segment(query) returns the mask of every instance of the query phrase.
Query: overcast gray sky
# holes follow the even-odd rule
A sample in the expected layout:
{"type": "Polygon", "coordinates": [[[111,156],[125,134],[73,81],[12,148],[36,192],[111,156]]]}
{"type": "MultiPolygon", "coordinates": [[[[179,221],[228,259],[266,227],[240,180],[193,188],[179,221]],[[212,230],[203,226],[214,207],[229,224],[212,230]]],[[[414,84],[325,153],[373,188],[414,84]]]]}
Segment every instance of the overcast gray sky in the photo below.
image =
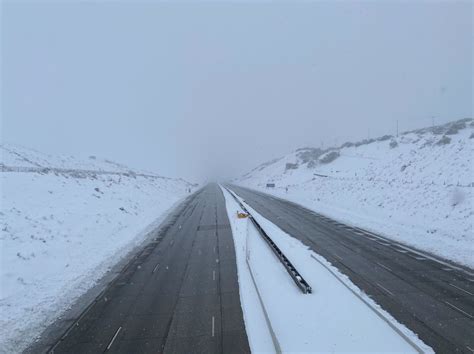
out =
{"type": "Polygon", "coordinates": [[[438,123],[472,116],[473,51],[472,2],[378,2],[224,3],[208,2],[180,3],[136,2],[11,2],[2,4],[2,108],[2,141],[20,144],[50,153],[63,153],[81,156],[98,155],[167,175],[199,180],[208,176],[240,174],[260,163],[300,147],[325,145],[395,132],[397,118],[402,130],[429,125],[433,115],[438,123]]]}

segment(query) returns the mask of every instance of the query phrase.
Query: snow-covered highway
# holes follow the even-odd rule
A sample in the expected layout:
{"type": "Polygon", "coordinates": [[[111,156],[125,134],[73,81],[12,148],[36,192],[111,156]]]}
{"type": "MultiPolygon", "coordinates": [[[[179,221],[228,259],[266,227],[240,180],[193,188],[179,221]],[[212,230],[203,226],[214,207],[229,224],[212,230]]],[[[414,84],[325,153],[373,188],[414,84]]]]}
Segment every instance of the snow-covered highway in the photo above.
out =
{"type": "Polygon", "coordinates": [[[280,352],[360,351],[437,352],[443,353],[466,352],[473,348],[474,276],[470,270],[406,247],[400,244],[334,221],[290,202],[237,186],[229,186],[245,204],[265,230],[299,270],[314,290],[312,294],[303,294],[295,285],[269,247],[245,219],[237,218],[238,205],[228,192],[215,185],[208,185],[186,199],[156,232],[151,243],[134,256],[111,283],[79,313],[65,316],[50,327],[29,352],[81,353],[86,352],[159,352],[172,353],[195,352],[211,353],[280,352]]]}

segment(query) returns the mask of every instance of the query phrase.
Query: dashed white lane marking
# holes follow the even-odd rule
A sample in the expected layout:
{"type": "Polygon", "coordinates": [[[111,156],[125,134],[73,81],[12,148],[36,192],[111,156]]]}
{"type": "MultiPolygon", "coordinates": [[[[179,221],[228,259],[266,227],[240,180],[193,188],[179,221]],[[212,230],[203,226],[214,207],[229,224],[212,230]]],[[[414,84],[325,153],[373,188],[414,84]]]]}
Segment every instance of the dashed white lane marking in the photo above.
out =
{"type": "Polygon", "coordinates": [[[419,256],[413,255],[409,255],[410,257],[420,261],[426,261],[427,259],[427,258],[419,256]]]}
{"type": "Polygon", "coordinates": [[[106,351],[110,349],[112,345],[122,328],[123,327],[119,327],[115,333],[113,337],[110,342],[106,348],[106,351]]]}
{"type": "MultiPolygon", "coordinates": [[[[431,260],[446,267],[441,270],[447,271],[451,271],[455,270],[460,271],[469,276],[473,276],[473,273],[459,267],[450,264],[434,257],[422,253],[399,244],[393,244],[387,243],[386,239],[376,234],[369,231],[357,228],[353,228],[355,233],[365,236],[371,240],[377,242],[382,245],[387,246],[392,246],[394,250],[400,253],[406,254],[410,252],[415,255],[408,255],[415,259],[421,261],[431,260]]],[[[350,226],[342,224],[338,222],[328,218],[326,218],[330,223],[347,228],[350,226]]],[[[470,282],[474,282],[474,278],[465,278],[470,282]]],[[[324,215],[320,217],[325,218],[324,215]]]]}
{"type": "Polygon", "coordinates": [[[212,337],[214,337],[215,333],[215,318],[216,317],[212,316],[212,327],[211,331],[212,333],[212,337]]]}
{"type": "Polygon", "coordinates": [[[462,313],[472,319],[473,317],[474,319],[474,316],[473,316],[470,314],[461,309],[447,301],[445,301],[443,302],[459,312],[462,313]]]}
{"type": "Polygon", "coordinates": [[[378,283],[376,283],[376,285],[392,296],[394,296],[394,294],[390,291],[378,283]]]}
{"type": "Polygon", "coordinates": [[[449,283],[449,285],[457,289],[466,293],[470,295],[474,295],[474,294],[466,290],[455,285],[451,283],[449,283]]]}
{"type": "Polygon", "coordinates": [[[473,353],[474,353],[474,349],[473,349],[468,346],[466,346],[467,349],[473,353]]]}
{"type": "Polygon", "coordinates": [[[339,241],[341,244],[348,248],[352,248],[352,246],[342,241],[339,241]]]}
{"type": "Polygon", "coordinates": [[[340,256],[334,253],[334,255],[333,253],[334,257],[338,258],[338,259],[342,260],[344,259],[340,256]]]}
{"type": "Polygon", "coordinates": [[[156,271],[159,265],[159,263],[157,263],[154,268],[152,272],[153,273],[156,271]]]}
{"type": "MultiPolygon", "coordinates": [[[[401,244],[397,244],[396,247],[398,247],[404,250],[404,252],[402,250],[396,249],[395,250],[401,253],[404,253],[410,252],[435,262],[451,269],[459,271],[469,276],[473,276],[474,274],[462,268],[453,265],[431,256],[427,254],[424,254],[420,252],[405,246],[401,244]]],[[[366,235],[369,235],[381,240],[385,241],[385,239],[376,234],[373,233],[365,230],[361,230],[364,231],[366,235]]]]}
{"type": "Polygon", "coordinates": [[[213,271],[213,280],[215,280],[215,271],[213,271]]]}
{"type": "MultiPolygon", "coordinates": [[[[430,259],[433,257],[430,257],[414,250],[399,244],[393,244],[389,243],[386,239],[376,234],[366,230],[361,229],[357,229],[363,232],[367,237],[379,243],[381,242],[386,243],[387,243],[391,246],[394,247],[394,250],[400,253],[406,253],[410,252],[415,254],[415,255],[419,256],[420,260],[430,259]]],[[[437,262],[442,263],[441,262],[434,258],[432,259],[437,262]]]]}
{"type": "Polygon", "coordinates": [[[388,267],[382,264],[383,263],[376,262],[378,265],[382,267],[391,272],[393,271],[388,267]]]}

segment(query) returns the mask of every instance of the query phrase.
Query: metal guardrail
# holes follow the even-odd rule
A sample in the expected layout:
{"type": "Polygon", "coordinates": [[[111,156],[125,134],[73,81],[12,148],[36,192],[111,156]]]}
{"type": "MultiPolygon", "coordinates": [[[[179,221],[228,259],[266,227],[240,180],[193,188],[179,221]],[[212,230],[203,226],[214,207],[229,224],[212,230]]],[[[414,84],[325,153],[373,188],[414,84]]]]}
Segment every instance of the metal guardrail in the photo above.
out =
{"type": "Polygon", "coordinates": [[[236,201],[245,213],[248,214],[248,217],[252,222],[263,238],[270,247],[274,254],[278,257],[285,268],[295,283],[300,289],[304,294],[309,294],[313,292],[311,287],[281,250],[274,242],[265,231],[258,222],[254,219],[252,215],[238,198],[235,193],[228,188],[224,187],[232,196],[236,201]]]}

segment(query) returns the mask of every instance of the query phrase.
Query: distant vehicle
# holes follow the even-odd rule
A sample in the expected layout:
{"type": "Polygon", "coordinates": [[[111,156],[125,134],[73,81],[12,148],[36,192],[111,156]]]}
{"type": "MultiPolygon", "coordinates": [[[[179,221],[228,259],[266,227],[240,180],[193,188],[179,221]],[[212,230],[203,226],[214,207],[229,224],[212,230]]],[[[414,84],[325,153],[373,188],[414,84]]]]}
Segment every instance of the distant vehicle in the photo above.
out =
{"type": "Polygon", "coordinates": [[[275,183],[267,183],[266,186],[268,188],[274,188],[275,187],[275,183]]]}

